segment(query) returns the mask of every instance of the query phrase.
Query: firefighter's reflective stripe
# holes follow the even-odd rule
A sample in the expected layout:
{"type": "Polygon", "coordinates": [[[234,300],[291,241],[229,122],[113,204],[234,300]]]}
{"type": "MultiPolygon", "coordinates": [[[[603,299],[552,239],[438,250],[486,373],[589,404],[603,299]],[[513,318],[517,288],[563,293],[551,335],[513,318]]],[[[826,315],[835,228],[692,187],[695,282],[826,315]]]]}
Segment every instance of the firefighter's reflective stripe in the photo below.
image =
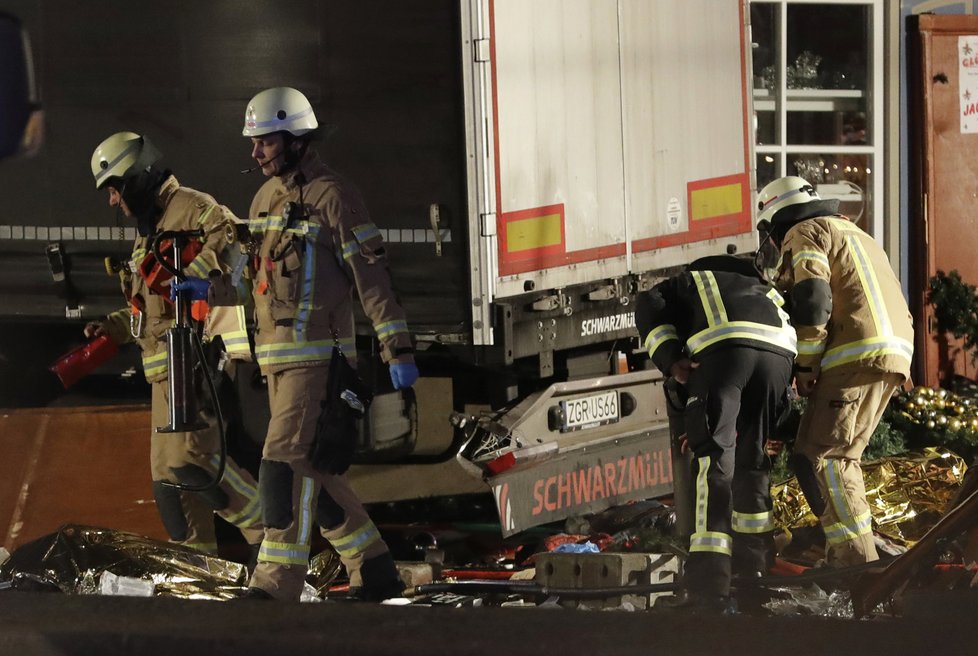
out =
{"type": "Polygon", "coordinates": [[[905,358],[908,362],[912,361],[913,345],[907,341],[895,336],[870,338],[850,343],[827,350],[822,359],[820,368],[824,371],[845,364],[855,362],[862,359],[887,355],[894,355],[905,358]]]}
{"type": "Polygon", "coordinates": [[[250,347],[247,332],[244,330],[235,330],[226,332],[221,334],[225,349],[230,354],[250,354],[250,347]]]}
{"type": "Polygon", "coordinates": [[[307,544],[296,544],[273,542],[265,540],[261,544],[258,557],[258,561],[270,562],[289,565],[307,565],[311,547],[307,544]]]}
{"type": "Polygon", "coordinates": [[[679,340],[678,334],[674,325],[670,324],[663,324],[650,331],[646,337],[644,342],[644,346],[646,350],[651,357],[660,346],[666,342],[672,340],[679,340]]]}
{"type": "Polygon", "coordinates": [[[693,533],[690,538],[690,552],[709,552],[727,555],[732,555],[732,538],[728,534],[718,532],[693,533]]]}
{"type": "Polygon", "coordinates": [[[362,526],[343,536],[329,539],[331,544],[340,556],[348,558],[352,558],[363,552],[370,546],[381,539],[380,533],[374,523],[368,519],[362,526]]]}
{"type": "Polygon", "coordinates": [[[381,233],[375,224],[371,223],[354,226],[351,230],[358,242],[363,243],[373,238],[380,237],[381,233]]]}
{"type": "MultiPolygon", "coordinates": [[[[222,518],[236,526],[249,527],[259,522],[261,511],[260,499],[257,488],[242,478],[239,471],[232,467],[225,467],[223,481],[248,501],[244,508],[236,513],[221,513],[222,518]]],[[[217,469],[220,463],[220,457],[215,455],[210,458],[211,466],[217,469]]]]}
{"type": "MultiPolygon", "coordinates": [[[[260,365],[285,364],[289,363],[326,361],[330,360],[334,339],[296,343],[288,342],[265,344],[256,347],[256,356],[260,365]]],[[[352,352],[355,344],[355,337],[339,339],[341,350],[345,353],[352,352]]]]}
{"type": "Polygon", "coordinates": [[[877,278],[868,256],[857,235],[850,234],[846,236],[846,242],[852,257],[872,314],[877,334],[883,336],[889,336],[893,333],[885,307],[877,278]]]}
{"type": "Polygon", "coordinates": [[[825,270],[829,270],[830,268],[829,260],[825,254],[814,250],[803,250],[793,255],[792,260],[792,266],[796,267],[806,262],[813,262],[822,266],[825,270]]]}
{"type": "Polygon", "coordinates": [[[767,292],[767,297],[772,300],[778,308],[782,308],[786,302],[783,297],[776,289],[772,288],[767,292]]]}
{"type": "Polygon", "coordinates": [[[160,351],[152,355],[148,355],[144,352],[142,359],[144,373],[147,378],[167,373],[167,352],[165,348],[160,351]]]}
{"type": "MultiPolygon", "coordinates": [[[[209,255],[207,251],[203,251],[186,267],[191,275],[205,279],[209,276],[211,265],[208,261],[209,255]]],[[[211,204],[198,218],[198,224],[202,226],[206,226],[205,222],[210,215],[217,206],[211,204]]]]}
{"type": "Polygon", "coordinates": [[[827,340],[824,338],[822,339],[799,339],[797,342],[797,350],[799,356],[814,356],[821,355],[826,349],[827,340]]]}
{"type": "Polygon", "coordinates": [[[177,544],[205,553],[212,554],[217,554],[218,550],[217,543],[189,542],[181,542],[177,544]]]}
{"type": "Polygon", "coordinates": [[[710,326],[714,326],[727,322],[727,314],[719,292],[715,277],[711,271],[695,271],[690,273],[695,281],[702,303],[705,315],[710,326]]]}
{"type": "Polygon", "coordinates": [[[283,564],[307,565],[310,553],[311,534],[313,526],[312,504],[315,498],[315,492],[318,486],[311,477],[303,477],[301,483],[298,502],[293,520],[296,524],[296,543],[273,542],[264,539],[259,550],[258,560],[283,564]]]}
{"type": "Polygon", "coordinates": [[[349,260],[351,257],[360,252],[360,245],[358,241],[354,240],[350,240],[342,243],[342,256],[343,260],[349,260]]]}
{"type": "Polygon", "coordinates": [[[706,532],[707,526],[708,494],[708,482],[707,475],[711,460],[712,459],[708,456],[698,458],[698,471],[695,486],[695,497],[696,501],[695,516],[695,532],[699,533],[706,532]]]}
{"type": "Polygon", "coordinates": [[[822,472],[828,493],[829,501],[839,521],[824,528],[827,542],[833,544],[849,541],[871,532],[872,518],[868,510],[857,516],[853,516],[847,498],[842,477],[841,462],[837,459],[829,458],[824,460],[824,467],[822,472]]]}
{"type": "Polygon", "coordinates": [[[252,218],[248,222],[248,227],[250,232],[254,235],[264,232],[283,232],[296,235],[317,234],[321,228],[320,224],[309,221],[301,221],[294,225],[286,229],[286,221],[284,217],[279,215],[269,215],[252,218]]]}
{"type": "Polygon", "coordinates": [[[716,342],[727,339],[748,339],[773,345],[789,351],[793,354],[797,353],[797,340],[795,332],[789,328],[743,321],[734,321],[720,326],[710,327],[692,336],[686,343],[692,355],[698,353],[716,342]]]}
{"type": "Polygon", "coordinates": [[[710,456],[698,457],[699,470],[697,475],[695,493],[696,502],[695,515],[695,530],[690,537],[690,552],[711,552],[732,555],[732,537],[722,532],[708,531],[707,519],[709,503],[708,472],[711,461],[710,456]]]}
{"type": "Polygon", "coordinates": [[[315,278],[317,267],[317,260],[315,242],[320,227],[316,225],[306,238],[308,242],[305,250],[300,291],[296,307],[295,336],[297,341],[305,341],[309,317],[315,309],[315,278]]]}
{"type": "Polygon", "coordinates": [[[404,320],[394,320],[379,324],[374,326],[376,332],[379,339],[383,340],[392,336],[398,333],[409,333],[407,322],[404,320]]]}
{"type": "Polygon", "coordinates": [[[719,341],[727,339],[745,339],[758,341],[780,347],[793,353],[797,353],[795,331],[789,326],[787,314],[778,306],[778,313],[782,323],[781,327],[747,321],[729,321],[715,277],[711,271],[702,272],[695,271],[690,273],[696,284],[708,325],[707,328],[691,336],[686,342],[691,354],[695,354],[719,341]]]}
{"type": "Polygon", "coordinates": [[[312,506],[318,487],[317,482],[310,477],[303,477],[301,487],[299,505],[297,511],[298,530],[297,537],[298,542],[307,546],[307,558],[308,556],[308,546],[311,542],[311,537],[314,524],[312,506]]]}
{"type": "Polygon", "coordinates": [[[735,511],[732,514],[732,528],[734,532],[755,534],[768,532],[774,530],[775,526],[772,512],[768,511],[757,513],[743,513],[735,511]]]}

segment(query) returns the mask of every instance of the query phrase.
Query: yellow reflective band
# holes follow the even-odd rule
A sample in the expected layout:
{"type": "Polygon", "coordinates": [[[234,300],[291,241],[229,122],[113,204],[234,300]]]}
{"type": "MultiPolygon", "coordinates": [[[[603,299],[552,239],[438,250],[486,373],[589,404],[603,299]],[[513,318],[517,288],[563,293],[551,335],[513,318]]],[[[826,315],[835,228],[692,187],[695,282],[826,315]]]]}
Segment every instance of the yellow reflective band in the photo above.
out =
{"type": "Polygon", "coordinates": [[[198,223],[202,226],[206,220],[217,206],[215,205],[210,205],[198,218],[198,223]]]}
{"type": "Polygon", "coordinates": [[[364,242],[375,237],[382,236],[376,225],[372,223],[357,225],[351,229],[351,231],[359,242],[364,242]]]}
{"type": "Polygon", "coordinates": [[[408,326],[406,320],[391,320],[393,321],[383,322],[374,326],[378,339],[384,340],[396,334],[408,333],[408,326]]]}
{"type": "Polygon", "coordinates": [[[164,350],[156,354],[142,357],[142,361],[144,373],[147,377],[163,374],[167,372],[167,352],[164,350]]]}
{"type": "Polygon", "coordinates": [[[307,565],[310,551],[309,545],[287,543],[271,542],[265,539],[261,544],[258,556],[258,561],[294,565],[307,565]]]}
{"type": "Polygon", "coordinates": [[[824,527],[827,543],[834,544],[852,540],[871,532],[872,518],[869,512],[865,512],[856,517],[852,514],[842,478],[841,463],[838,459],[825,459],[822,472],[831,504],[839,522],[824,527]]]}
{"type": "Polygon", "coordinates": [[[646,337],[644,342],[644,346],[650,357],[655,353],[658,348],[668,341],[673,340],[678,341],[679,339],[677,331],[674,325],[668,324],[663,324],[650,331],[646,337]]]}
{"type": "MultiPolygon", "coordinates": [[[[260,365],[268,365],[292,363],[310,361],[326,361],[330,359],[334,340],[318,340],[307,342],[289,342],[266,344],[256,346],[256,356],[260,365]]],[[[340,340],[340,349],[346,354],[354,350],[355,338],[344,338],[340,340]]]]}
{"type": "Polygon", "coordinates": [[[810,356],[822,354],[825,350],[826,346],[826,339],[813,340],[799,339],[797,342],[798,355],[810,356]]]}
{"type": "Polygon", "coordinates": [[[317,250],[311,242],[306,249],[306,255],[303,262],[303,272],[296,311],[295,334],[297,340],[304,340],[309,319],[316,306],[315,299],[315,284],[317,265],[317,250]]]}
{"type": "Polygon", "coordinates": [[[350,240],[342,243],[342,256],[343,260],[349,260],[353,256],[360,252],[360,243],[355,240],[350,240]]]}
{"type": "Polygon", "coordinates": [[[742,513],[735,511],[732,514],[732,530],[739,533],[754,534],[765,533],[775,529],[772,512],[768,511],[759,513],[742,513]]]}
{"type": "Polygon", "coordinates": [[[333,539],[330,539],[330,543],[340,556],[351,558],[363,552],[370,546],[381,539],[380,533],[372,521],[368,521],[358,529],[344,536],[333,539]]]}
{"type": "MultiPolygon", "coordinates": [[[[230,466],[225,468],[222,482],[228,485],[243,498],[247,500],[246,506],[236,513],[221,511],[217,513],[228,522],[240,527],[249,527],[258,523],[260,519],[261,506],[257,488],[246,481],[241,475],[240,471],[230,466]]],[[[220,456],[212,455],[209,462],[215,470],[219,467],[220,456]]]]}
{"type": "Polygon", "coordinates": [[[733,541],[730,535],[719,532],[698,532],[692,534],[690,538],[690,552],[707,552],[723,554],[728,556],[732,555],[732,547],[733,541]]]}
{"type": "Polygon", "coordinates": [[[868,255],[863,246],[858,235],[846,235],[846,242],[853,260],[865,294],[868,300],[876,331],[878,336],[889,336],[893,333],[882,297],[882,292],[868,255]]]}
{"type": "Polygon", "coordinates": [[[701,533],[706,532],[707,526],[708,494],[708,488],[707,475],[711,460],[709,456],[698,458],[699,470],[697,474],[695,493],[696,504],[695,513],[695,522],[696,532],[701,533]]]}
{"type": "Polygon", "coordinates": [[[838,544],[857,539],[872,532],[872,516],[868,511],[859,516],[853,521],[848,523],[840,522],[824,527],[824,531],[827,543],[832,544],[838,544]]]}
{"type": "Polygon", "coordinates": [[[785,303],[783,296],[775,289],[771,288],[766,295],[779,308],[783,307],[785,303]]]}
{"type": "Polygon", "coordinates": [[[225,511],[219,511],[218,514],[226,521],[236,526],[243,528],[249,528],[259,523],[261,510],[259,499],[257,497],[250,498],[246,506],[236,513],[232,513],[225,511]]]}
{"type": "Polygon", "coordinates": [[[793,354],[797,354],[797,339],[795,331],[788,326],[773,326],[744,321],[733,321],[725,324],[708,328],[690,337],[687,342],[687,346],[692,354],[698,353],[716,342],[731,339],[743,339],[752,340],[774,345],[789,351],[793,354]]]}
{"type": "Polygon", "coordinates": [[[301,221],[286,230],[285,227],[286,223],[284,217],[277,215],[269,215],[264,217],[257,217],[249,219],[248,223],[249,231],[253,234],[257,234],[263,232],[283,232],[299,236],[316,236],[321,229],[320,224],[310,221],[301,221]]]}
{"type": "Polygon", "coordinates": [[[896,336],[883,336],[870,338],[842,345],[828,350],[822,358],[821,367],[823,371],[845,364],[865,359],[890,355],[894,355],[912,362],[913,350],[913,344],[896,336]]]}
{"type": "Polygon", "coordinates": [[[246,330],[234,330],[221,333],[221,337],[226,351],[229,353],[250,353],[250,346],[248,336],[246,330]]]}
{"type": "Polygon", "coordinates": [[[727,321],[726,311],[719,293],[718,286],[712,272],[706,271],[695,271],[691,273],[696,285],[709,326],[714,326],[727,321]]]}
{"type": "Polygon", "coordinates": [[[823,266],[827,270],[831,269],[826,255],[820,252],[812,250],[802,250],[792,256],[792,267],[794,268],[805,262],[814,262],[823,266]]]}
{"type": "Polygon", "coordinates": [[[318,487],[317,483],[310,477],[303,477],[300,492],[300,501],[298,511],[298,515],[297,538],[299,543],[309,545],[311,541],[311,537],[313,525],[312,506],[318,487]]]}

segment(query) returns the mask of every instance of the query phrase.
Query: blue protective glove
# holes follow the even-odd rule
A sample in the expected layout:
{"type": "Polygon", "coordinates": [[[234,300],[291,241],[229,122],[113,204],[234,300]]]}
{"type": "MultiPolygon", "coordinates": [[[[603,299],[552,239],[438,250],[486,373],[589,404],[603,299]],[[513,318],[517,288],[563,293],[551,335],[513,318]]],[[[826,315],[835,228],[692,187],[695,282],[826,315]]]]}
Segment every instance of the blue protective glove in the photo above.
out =
{"type": "Polygon", "coordinates": [[[188,292],[189,300],[194,301],[206,301],[208,297],[208,290],[211,284],[209,280],[197,277],[187,276],[184,281],[174,280],[171,284],[171,300],[175,300],[177,292],[184,291],[188,292]]]}
{"type": "Polygon", "coordinates": [[[412,386],[420,375],[417,366],[411,361],[406,363],[394,363],[390,364],[390,375],[394,388],[398,390],[407,388],[412,386]]]}

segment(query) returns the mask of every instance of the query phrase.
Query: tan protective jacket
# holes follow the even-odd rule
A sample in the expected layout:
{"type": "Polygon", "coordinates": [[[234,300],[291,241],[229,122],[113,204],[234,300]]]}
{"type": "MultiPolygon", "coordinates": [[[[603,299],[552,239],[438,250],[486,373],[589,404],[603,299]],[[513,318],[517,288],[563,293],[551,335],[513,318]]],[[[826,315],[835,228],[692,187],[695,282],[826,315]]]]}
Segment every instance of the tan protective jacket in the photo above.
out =
{"type": "Polygon", "coordinates": [[[355,356],[353,290],[356,286],[365,315],[371,320],[382,347],[381,356],[385,362],[413,360],[412,344],[405,315],[392,290],[382,236],[370,217],[358,190],[324,165],[314,151],[309,150],[302,159],[296,172],[271,178],[257,191],[248,217],[252,238],[260,241],[260,249],[253,263],[255,308],[257,317],[256,356],[264,374],[300,367],[322,365],[328,362],[336,335],[343,350],[355,356]],[[287,212],[288,203],[294,203],[295,212],[287,212]],[[296,179],[306,181],[300,187],[296,179]]]}
{"type": "Polygon", "coordinates": [[[806,279],[817,278],[827,282],[831,290],[831,311],[827,322],[820,325],[801,325],[794,321],[798,339],[797,367],[814,375],[823,370],[837,369],[853,369],[897,373],[909,376],[913,347],[913,328],[912,319],[900,285],[883,250],[875,240],[842,215],[809,218],[800,222],[788,230],[782,246],[782,261],[777,285],[788,298],[793,287],[806,279]]]}
{"type": "MultiPolygon", "coordinates": [[[[164,380],[167,376],[167,353],[165,332],[175,323],[174,304],[151,290],[138,272],[140,264],[150,249],[150,237],[136,236],[130,260],[120,276],[123,292],[130,305],[107,316],[106,327],[112,339],[121,344],[136,341],[141,348],[144,373],[148,382],[164,380]]],[[[226,226],[236,220],[229,209],[220,205],[209,195],[180,185],[172,174],[161,185],[158,202],[163,212],[156,225],[156,232],[203,229],[202,250],[183,271],[188,275],[205,278],[214,270],[227,270],[220,263],[228,246],[226,226]]],[[[243,307],[211,308],[206,322],[205,335],[209,337],[220,335],[229,354],[236,359],[251,359],[243,307]]]]}

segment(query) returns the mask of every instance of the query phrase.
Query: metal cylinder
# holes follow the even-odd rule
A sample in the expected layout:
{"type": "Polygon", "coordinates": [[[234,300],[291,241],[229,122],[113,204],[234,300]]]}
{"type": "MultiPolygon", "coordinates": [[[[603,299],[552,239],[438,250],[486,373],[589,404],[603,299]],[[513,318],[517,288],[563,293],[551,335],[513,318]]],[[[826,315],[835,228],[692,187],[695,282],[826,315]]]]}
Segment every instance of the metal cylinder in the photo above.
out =
{"type": "Polygon", "coordinates": [[[192,339],[191,328],[187,326],[174,326],[167,331],[167,355],[168,377],[168,422],[166,426],[157,428],[157,432],[163,433],[192,431],[206,428],[207,424],[200,419],[195,391],[193,372],[194,363],[191,340],[192,339]]]}
{"type": "Polygon", "coordinates": [[[681,539],[688,540],[693,531],[694,521],[695,492],[692,475],[692,455],[688,448],[685,454],[681,453],[681,437],[685,432],[684,414],[685,404],[688,395],[684,387],[671,377],[663,385],[666,398],[667,417],[669,421],[674,491],[674,502],[676,514],[676,528],[681,539]]]}

